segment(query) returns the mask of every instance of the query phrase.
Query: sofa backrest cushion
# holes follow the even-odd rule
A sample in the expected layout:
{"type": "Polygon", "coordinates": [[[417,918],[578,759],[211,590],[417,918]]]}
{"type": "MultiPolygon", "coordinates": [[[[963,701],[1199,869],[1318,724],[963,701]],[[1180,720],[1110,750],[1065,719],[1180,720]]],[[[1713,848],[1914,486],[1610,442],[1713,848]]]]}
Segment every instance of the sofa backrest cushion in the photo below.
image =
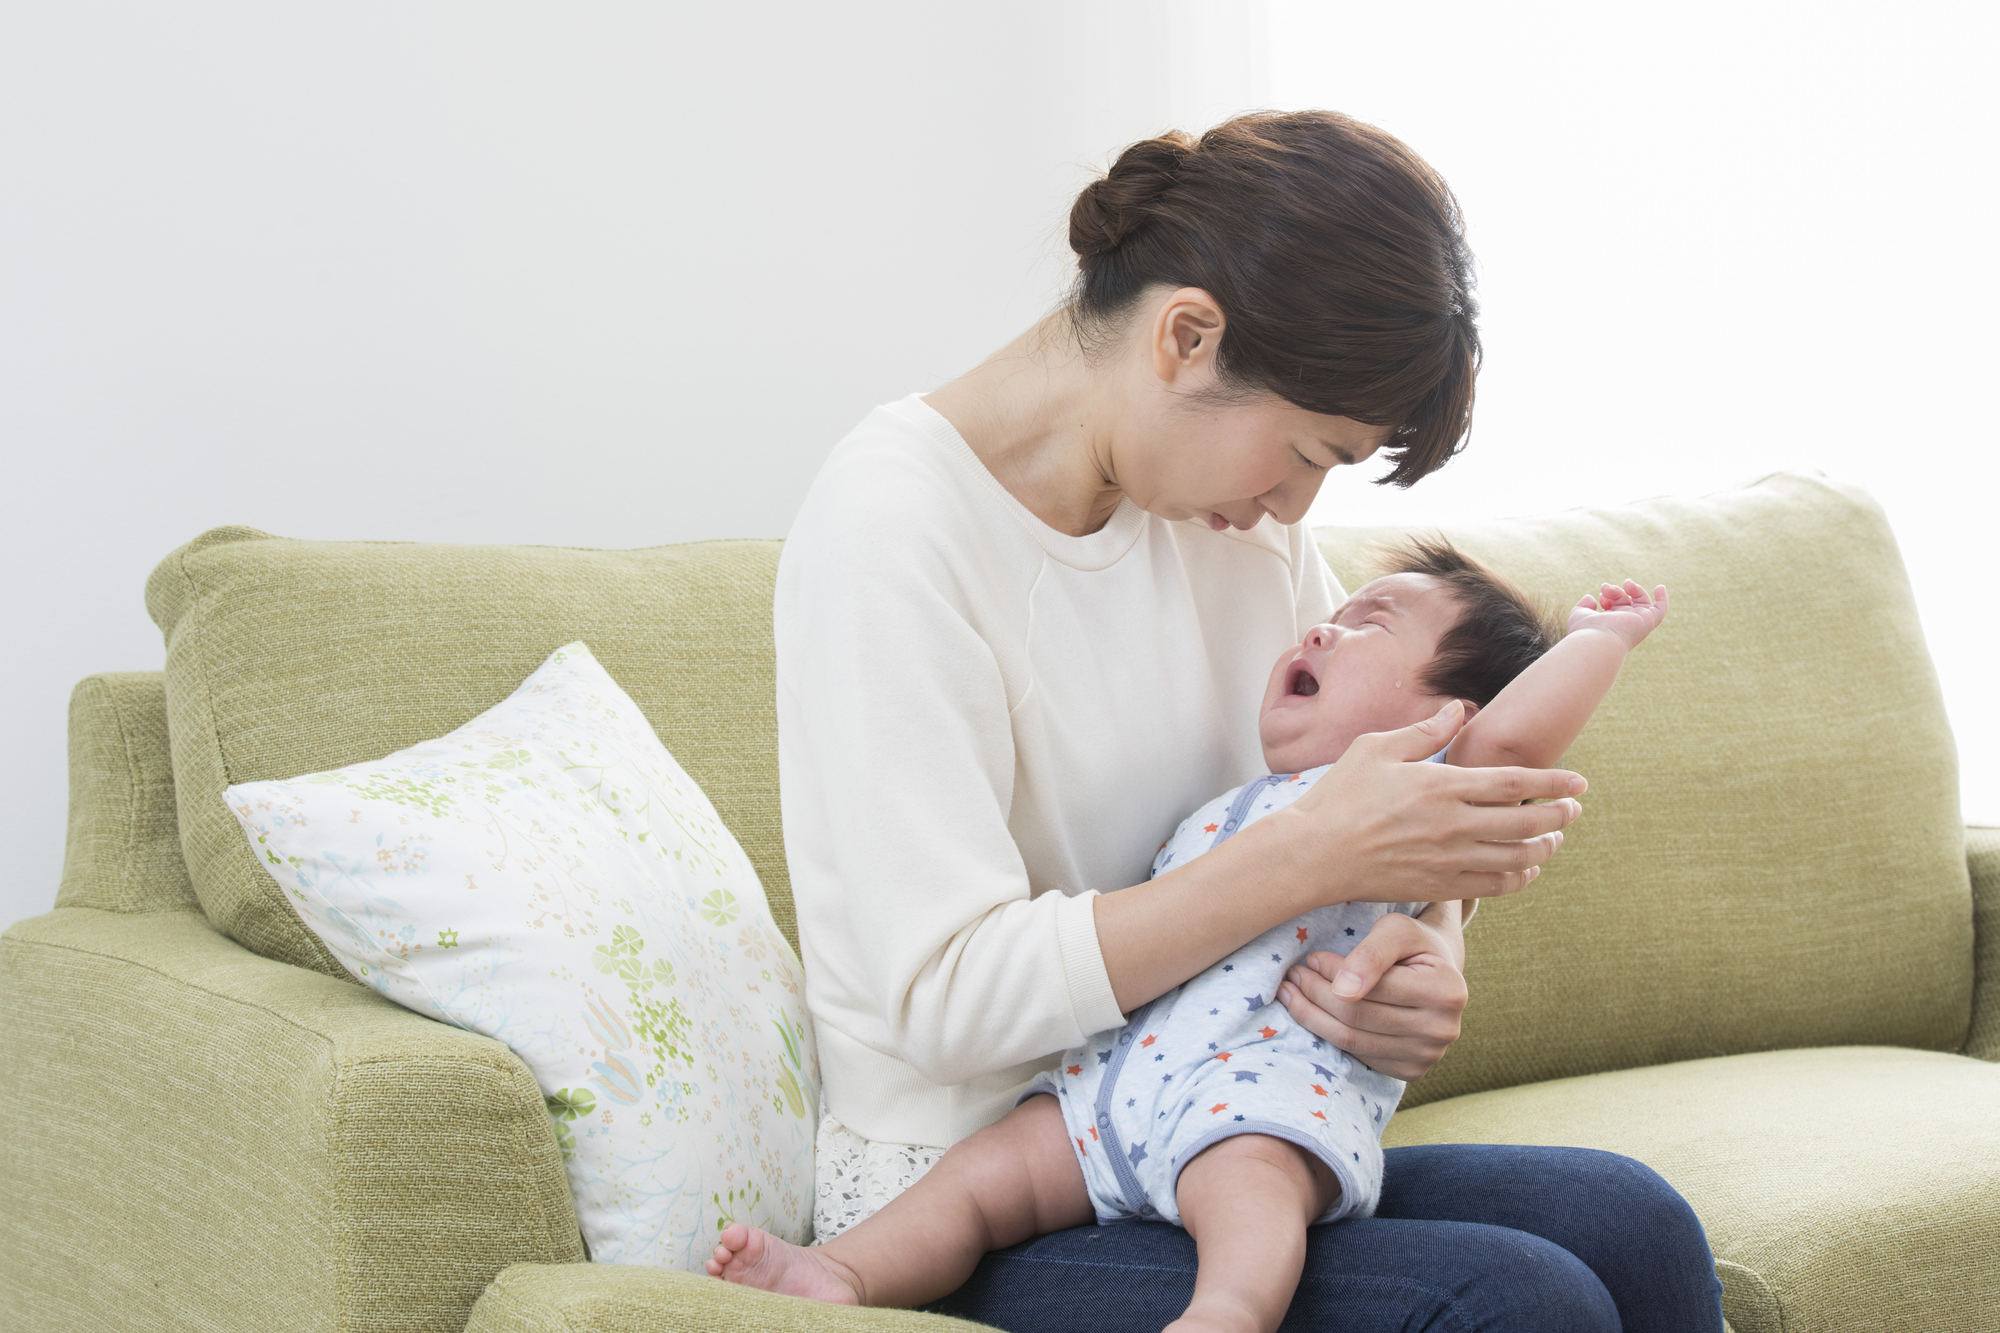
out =
{"type": "Polygon", "coordinates": [[[64,866],[55,906],[125,912],[200,911],[179,845],[163,676],[159,671],[93,674],[77,684],[69,706],[68,763],[69,804],[64,866]]]}
{"type": "MultiPolygon", "coordinates": [[[[1410,1087],[1404,1105],[1544,1079],[1738,1052],[1847,1043],[1958,1049],[1970,1017],[1972,928],[1955,752],[1908,582],[1882,511],[1862,494],[1813,477],[1782,474],[1734,492],[1442,529],[1455,543],[1564,609],[1603,581],[1629,578],[1670,587],[1671,616],[1630,658],[1617,685],[1565,762],[1591,780],[1582,818],[1549,868],[1526,892],[1485,903],[1467,932],[1470,1004],[1462,1038],[1434,1073],[1410,1087]]],[[[1408,534],[1396,529],[1326,528],[1316,535],[1348,588],[1365,579],[1370,546],[1408,534]]]]}
{"type": "Polygon", "coordinates": [[[222,793],[232,783],[288,778],[372,760],[453,729],[502,700],[558,646],[581,639],[642,708],[665,744],[708,795],[757,868],[779,927],[797,944],[778,816],[771,605],[778,542],[718,541],[629,551],[288,540],[241,527],[210,531],[167,557],[148,580],[147,606],[166,637],[165,683],[182,846],[196,895],[212,923],[255,952],[340,977],[347,974],[283,901],[274,882],[258,867],[222,793]]]}

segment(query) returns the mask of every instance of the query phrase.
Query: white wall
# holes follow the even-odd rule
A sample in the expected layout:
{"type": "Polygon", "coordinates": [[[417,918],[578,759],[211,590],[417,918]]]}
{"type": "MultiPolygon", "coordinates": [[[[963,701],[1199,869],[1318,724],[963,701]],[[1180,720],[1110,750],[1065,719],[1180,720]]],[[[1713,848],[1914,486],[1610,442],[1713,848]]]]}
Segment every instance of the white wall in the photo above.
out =
{"type": "Polygon", "coordinates": [[[157,668],[163,649],[140,600],[145,576],[166,552],[209,526],[233,522],[304,537],[641,545],[725,535],[782,535],[824,452],[871,406],[954,376],[1044,312],[1062,282],[1066,204],[1105,150],[1171,125],[1174,72],[1233,102],[1232,81],[1262,59],[1254,25],[1201,34],[1189,3],[824,4],[194,3],[165,6],[125,2],[0,7],[0,557],[8,577],[0,779],[0,923],[47,909],[60,871],[67,697],[74,680],[97,670],[157,668]]]}
{"type": "MultiPolygon", "coordinates": [[[[723,535],[781,535],[824,452],[870,404],[934,385],[970,364],[1045,309],[1062,277],[1064,211],[1090,160],[1137,136],[1260,103],[1342,106],[1401,133],[1445,171],[1465,201],[1485,277],[1489,358],[1473,450],[1407,496],[1336,483],[1315,517],[1446,519],[1728,486],[1773,466],[1822,466],[1881,494],[1905,539],[1961,737],[1994,749],[1977,683],[1992,642],[1978,607],[1994,439],[1974,396],[1991,378],[1993,100],[1974,63],[1992,47],[1990,21],[1969,5],[1890,9],[1540,5],[1489,7],[1112,0],[991,6],[414,3],[144,5],[127,1],[0,8],[0,546],[8,578],[0,780],[0,922],[46,909],[61,865],[66,694],[82,674],[159,666],[162,648],[140,600],[144,576],[166,551],[208,526],[239,522],[298,536],[637,545],[723,535]]],[[[2000,791],[1983,759],[1967,788],[1974,811],[2000,817],[2000,791]]]]}

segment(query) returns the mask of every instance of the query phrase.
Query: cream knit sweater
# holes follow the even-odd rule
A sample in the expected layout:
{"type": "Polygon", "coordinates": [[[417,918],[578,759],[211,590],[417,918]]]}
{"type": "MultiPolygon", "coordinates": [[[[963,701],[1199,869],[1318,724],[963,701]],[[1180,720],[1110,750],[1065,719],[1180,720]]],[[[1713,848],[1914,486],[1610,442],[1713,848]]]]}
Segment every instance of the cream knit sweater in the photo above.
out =
{"type": "Polygon", "coordinates": [[[1190,809],[1264,771],[1255,722],[1273,659],[1336,608],[1342,595],[1306,529],[1267,522],[1246,533],[1164,521],[1124,502],[1100,532],[1073,538],[1045,526],[999,484],[947,420],[914,396],[875,410],[836,447],[807,497],[780,559],[775,601],[780,769],[785,836],[828,1111],[866,1140],[945,1147],[999,1117],[1053,1055],[1121,1022],[1094,929],[1092,897],[1143,881],[1156,850],[1190,809]]]}

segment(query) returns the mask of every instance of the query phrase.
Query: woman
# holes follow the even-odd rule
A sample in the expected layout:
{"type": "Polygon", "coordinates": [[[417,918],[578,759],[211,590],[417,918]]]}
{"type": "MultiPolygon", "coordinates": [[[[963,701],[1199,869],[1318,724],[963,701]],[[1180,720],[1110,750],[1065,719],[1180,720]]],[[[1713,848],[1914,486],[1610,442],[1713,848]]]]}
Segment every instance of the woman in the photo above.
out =
{"type": "MultiPolygon", "coordinates": [[[[1387,454],[1403,486],[1444,464],[1464,440],[1479,350],[1456,203],[1428,166],[1382,132],[1325,112],[1240,117],[1193,141],[1176,134],[1134,145],[1075,202],[1070,225],[1081,273],[1073,301],[958,381],[874,412],[835,450],[806,501],[780,563],[776,609],[782,808],[823,1075],[817,1231],[834,1235],[908,1185],[949,1144],[1001,1116],[1047,1062],[1283,920],[1330,902],[1441,900],[1418,920],[1391,914],[1347,957],[1295,972],[1280,997],[1301,1023],[1385,1073],[1420,1078],[1456,1037],[1464,1004],[1462,906],[1523,887],[1559,845],[1584,784],[1572,773],[1417,764],[1447,741],[1440,722],[1360,741],[1307,798],[1185,867],[1146,883],[1152,852],[1190,809],[1262,771],[1255,714],[1271,659],[1336,607],[1342,594],[1301,522],[1327,470],[1387,454]]],[[[1378,1215],[1316,1229],[1291,1320],[1301,1327],[1720,1328],[1718,1292],[1701,1227],[1673,1190],[1637,1162],[1578,1150],[1451,1146],[1393,1150],[1378,1215]]],[[[1132,1225],[1058,1233],[995,1256],[942,1309],[1009,1328],[1157,1329],[1186,1304],[1194,1247],[1176,1228],[1132,1225]]]]}

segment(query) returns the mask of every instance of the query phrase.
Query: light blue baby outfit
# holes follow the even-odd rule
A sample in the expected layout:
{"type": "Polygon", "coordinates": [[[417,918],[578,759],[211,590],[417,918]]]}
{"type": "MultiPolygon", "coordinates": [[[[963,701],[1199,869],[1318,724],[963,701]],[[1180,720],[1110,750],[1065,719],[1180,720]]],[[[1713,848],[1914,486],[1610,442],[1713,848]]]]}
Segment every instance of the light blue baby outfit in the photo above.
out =
{"type": "MultiPolygon", "coordinates": [[[[1088,1045],[1066,1052],[1055,1069],[1039,1075],[1022,1098],[1046,1092],[1058,1097],[1100,1223],[1138,1219],[1180,1223],[1174,1188],[1180,1169],[1199,1152],[1223,1138],[1256,1132],[1296,1143],[1328,1164],[1341,1185],[1339,1197],[1320,1221],[1374,1213],[1384,1172],[1380,1136],[1404,1089],[1401,1081],[1373,1071],[1298,1025],[1274,996],[1288,969],[1316,950],[1347,954],[1386,911],[1417,915],[1427,904],[1355,903],[1318,909],[1263,934],[1188,982],[1133,1013],[1124,1027],[1097,1034],[1088,1045]]],[[[1212,849],[1247,825],[1294,802],[1329,770],[1331,764],[1297,774],[1269,774],[1210,801],[1183,822],[1155,858],[1153,878],[1212,849]]]]}

